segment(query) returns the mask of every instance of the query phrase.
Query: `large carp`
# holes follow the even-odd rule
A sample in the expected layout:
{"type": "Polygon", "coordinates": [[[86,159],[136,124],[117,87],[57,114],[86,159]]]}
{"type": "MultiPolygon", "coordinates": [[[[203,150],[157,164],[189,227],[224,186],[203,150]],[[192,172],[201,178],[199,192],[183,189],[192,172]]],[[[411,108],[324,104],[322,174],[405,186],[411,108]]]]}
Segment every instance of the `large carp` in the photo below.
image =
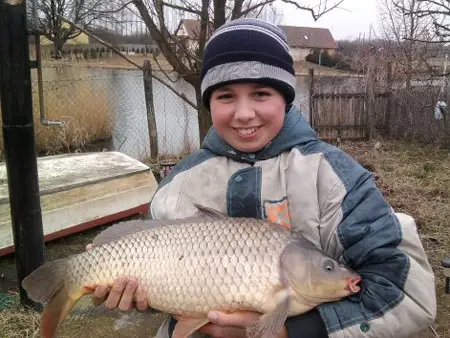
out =
{"type": "Polygon", "coordinates": [[[118,277],[133,277],[146,289],[151,308],[180,317],[172,337],[187,337],[208,322],[207,313],[211,310],[230,312],[238,310],[248,310],[262,313],[261,318],[247,328],[248,337],[277,337],[287,317],[304,313],[322,303],[339,300],[359,291],[360,276],[326,255],[305,238],[283,227],[261,219],[228,217],[213,210],[197,206],[202,213],[202,217],[171,221],[135,220],[120,223],[109,227],[93,240],[94,249],[60,260],[49,262],[38,268],[23,280],[22,285],[32,300],[44,304],[41,325],[42,333],[45,338],[54,337],[66,316],[81,297],[92,292],[95,285],[111,285],[118,277]]]}

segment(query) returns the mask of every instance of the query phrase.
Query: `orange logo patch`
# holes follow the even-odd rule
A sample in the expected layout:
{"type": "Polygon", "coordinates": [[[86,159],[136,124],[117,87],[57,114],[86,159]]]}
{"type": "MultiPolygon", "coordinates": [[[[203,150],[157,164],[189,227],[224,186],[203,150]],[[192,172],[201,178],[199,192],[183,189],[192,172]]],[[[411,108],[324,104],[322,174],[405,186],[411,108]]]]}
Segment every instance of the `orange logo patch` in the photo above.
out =
{"type": "Polygon", "coordinates": [[[279,201],[264,201],[265,207],[266,217],[269,222],[275,223],[287,228],[287,229],[291,229],[290,215],[289,211],[288,202],[286,198],[279,201]]]}

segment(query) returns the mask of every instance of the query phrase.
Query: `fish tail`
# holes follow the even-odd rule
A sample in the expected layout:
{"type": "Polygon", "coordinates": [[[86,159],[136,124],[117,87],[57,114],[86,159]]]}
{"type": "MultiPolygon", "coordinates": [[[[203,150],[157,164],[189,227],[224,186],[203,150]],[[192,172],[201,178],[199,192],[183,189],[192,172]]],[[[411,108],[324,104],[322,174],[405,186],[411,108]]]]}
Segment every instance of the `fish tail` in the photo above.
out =
{"type": "Polygon", "coordinates": [[[69,295],[65,287],[61,287],[53,296],[50,301],[44,309],[42,316],[41,323],[41,328],[42,334],[44,338],[53,338],[56,334],[62,323],[68,314],[76,303],[84,294],[74,297],[74,295],[69,295]]]}
{"type": "Polygon", "coordinates": [[[77,288],[69,287],[65,283],[67,267],[69,258],[46,263],[35,270],[22,281],[22,286],[27,292],[29,298],[34,301],[39,303],[46,304],[43,311],[41,319],[41,330],[43,338],[54,338],[62,323],[68,314],[79,299],[90,291],[81,286],[77,288]]]}

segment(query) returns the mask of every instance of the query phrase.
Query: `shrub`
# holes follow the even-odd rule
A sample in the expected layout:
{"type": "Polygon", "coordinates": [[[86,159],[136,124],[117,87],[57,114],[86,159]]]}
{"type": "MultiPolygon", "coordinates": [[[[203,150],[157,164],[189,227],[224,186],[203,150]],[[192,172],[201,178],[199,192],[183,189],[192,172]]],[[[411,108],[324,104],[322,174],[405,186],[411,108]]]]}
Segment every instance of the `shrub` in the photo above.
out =
{"type": "Polygon", "coordinates": [[[340,53],[335,53],[334,55],[330,55],[327,51],[322,52],[319,50],[315,50],[306,57],[306,61],[325,66],[334,68],[343,69],[350,69],[350,66],[343,55],[340,53]]]}

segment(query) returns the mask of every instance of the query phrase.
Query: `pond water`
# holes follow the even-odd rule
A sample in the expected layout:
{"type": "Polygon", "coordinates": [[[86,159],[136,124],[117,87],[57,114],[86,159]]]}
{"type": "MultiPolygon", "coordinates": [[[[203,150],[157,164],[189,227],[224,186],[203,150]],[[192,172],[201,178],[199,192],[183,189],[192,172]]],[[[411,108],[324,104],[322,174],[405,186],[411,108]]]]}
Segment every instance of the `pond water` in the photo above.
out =
{"type": "MultiPolygon", "coordinates": [[[[106,69],[71,67],[64,66],[60,67],[45,68],[43,72],[46,88],[56,88],[60,91],[70,91],[63,94],[70,95],[74,85],[87,88],[97,95],[103,95],[113,117],[113,148],[140,160],[150,156],[150,151],[145,97],[142,72],[138,70],[106,69]],[[62,84],[70,82],[71,86],[64,87],[62,84]]],[[[190,106],[159,81],[153,80],[153,88],[154,106],[157,126],[159,149],[161,155],[174,155],[189,152],[199,147],[197,112],[190,106]]],[[[307,76],[297,76],[295,104],[300,108],[304,116],[308,121],[308,86],[309,80],[307,76]]],[[[357,89],[355,79],[344,77],[321,77],[316,79],[316,83],[326,90],[334,90],[338,86],[357,89]]],[[[195,92],[191,85],[180,79],[170,84],[195,103],[195,92]]],[[[155,73],[168,82],[170,81],[162,74],[155,73]]]]}

